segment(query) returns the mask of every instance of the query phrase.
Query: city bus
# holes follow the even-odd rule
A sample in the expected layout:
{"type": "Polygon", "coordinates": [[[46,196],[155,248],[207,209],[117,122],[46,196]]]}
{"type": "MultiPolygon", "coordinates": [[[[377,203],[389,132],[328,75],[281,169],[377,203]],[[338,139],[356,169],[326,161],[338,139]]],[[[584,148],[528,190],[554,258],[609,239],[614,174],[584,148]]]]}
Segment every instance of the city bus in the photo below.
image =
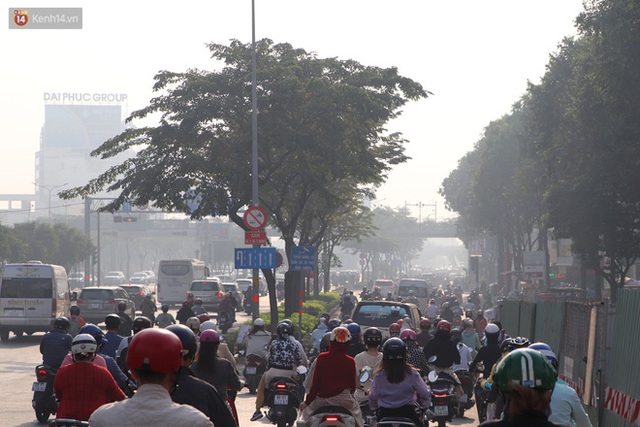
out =
{"type": "Polygon", "coordinates": [[[156,286],[157,300],[162,304],[180,304],[185,300],[191,284],[195,280],[205,279],[209,274],[209,270],[205,265],[204,261],[193,259],[177,259],[175,260],[161,260],[159,264],[158,272],[156,280],[157,284],[156,286]]]}

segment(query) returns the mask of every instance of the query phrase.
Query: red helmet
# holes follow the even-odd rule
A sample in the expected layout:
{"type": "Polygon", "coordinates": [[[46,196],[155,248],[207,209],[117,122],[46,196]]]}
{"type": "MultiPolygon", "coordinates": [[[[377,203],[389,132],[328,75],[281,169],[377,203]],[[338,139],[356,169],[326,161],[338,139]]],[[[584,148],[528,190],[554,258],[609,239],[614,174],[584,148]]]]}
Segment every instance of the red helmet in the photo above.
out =
{"type": "Polygon", "coordinates": [[[210,320],[210,316],[208,314],[204,313],[197,316],[197,317],[200,322],[203,323],[206,321],[210,320]]]}
{"type": "Polygon", "coordinates": [[[406,329],[402,331],[400,335],[400,339],[405,340],[411,340],[415,341],[417,339],[417,335],[416,334],[413,330],[409,329],[406,329]]]}
{"type": "Polygon", "coordinates": [[[449,332],[450,332],[451,328],[451,325],[449,321],[445,320],[441,320],[437,325],[437,330],[443,330],[449,332]]]}
{"type": "Polygon", "coordinates": [[[154,328],[148,328],[141,331],[134,335],[129,346],[126,358],[126,364],[131,369],[144,370],[162,373],[176,372],[182,364],[182,344],[179,338],[173,333],[164,329],[154,328]]]}
{"type": "Polygon", "coordinates": [[[389,332],[392,337],[394,333],[396,336],[400,334],[401,326],[397,323],[392,323],[389,327],[389,332]]]}
{"type": "Polygon", "coordinates": [[[404,319],[402,318],[400,319],[399,319],[394,323],[397,323],[401,328],[404,322],[404,319]]]}
{"type": "Polygon", "coordinates": [[[431,327],[431,321],[428,319],[422,319],[420,322],[420,329],[423,330],[429,330],[431,327]]]}

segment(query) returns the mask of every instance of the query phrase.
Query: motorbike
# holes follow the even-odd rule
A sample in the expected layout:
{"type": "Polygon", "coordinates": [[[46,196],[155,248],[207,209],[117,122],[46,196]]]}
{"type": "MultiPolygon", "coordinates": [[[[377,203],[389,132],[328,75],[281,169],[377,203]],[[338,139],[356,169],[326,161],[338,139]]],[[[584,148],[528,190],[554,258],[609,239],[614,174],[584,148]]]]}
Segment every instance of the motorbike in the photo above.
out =
{"type": "Polygon", "coordinates": [[[36,379],[32,386],[33,395],[32,402],[32,406],[35,412],[37,420],[41,423],[46,423],[51,414],[55,414],[57,411],[57,402],[54,394],[53,385],[56,373],[56,370],[49,366],[41,364],[35,367],[36,379]]]}
{"type": "Polygon", "coordinates": [[[268,419],[279,427],[286,427],[294,425],[298,416],[298,408],[304,397],[304,388],[302,384],[304,376],[307,372],[307,368],[303,366],[299,366],[296,370],[299,377],[297,381],[289,377],[277,377],[272,380],[268,386],[267,397],[266,401],[269,408],[267,414],[268,419]]]}
{"type": "Polygon", "coordinates": [[[458,399],[457,417],[462,418],[466,410],[468,410],[473,407],[475,401],[473,400],[475,383],[475,375],[467,370],[462,369],[455,372],[459,379],[461,383],[464,394],[458,399]]]}
{"type": "Polygon", "coordinates": [[[458,399],[455,398],[454,391],[457,383],[453,377],[442,371],[438,373],[435,371],[431,371],[428,376],[427,382],[432,392],[431,404],[427,412],[428,419],[436,423],[438,427],[445,427],[447,421],[451,421],[457,412],[458,404],[458,399]]]}
{"type": "Polygon", "coordinates": [[[245,384],[249,390],[249,394],[255,394],[260,380],[266,369],[266,361],[264,357],[258,354],[251,353],[246,356],[246,363],[245,367],[243,371],[243,375],[245,379],[245,384]]]}
{"type": "Polygon", "coordinates": [[[309,427],[355,427],[356,423],[354,416],[350,411],[340,406],[330,405],[332,406],[324,406],[319,408],[313,412],[306,424],[309,427]]]}
{"type": "Polygon", "coordinates": [[[88,421],[82,421],[74,419],[66,419],[60,418],[51,421],[48,425],[50,427],[89,427],[88,421]]]}
{"type": "Polygon", "coordinates": [[[218,316],[218,327],[222,333],[222,334],[226,334],[231,327],[232,326],[231,317],[229,313],[219,313],[218,316]]]}
{"type": "Polygon", "coordinates": [[[247,298],[245,297],[243,305],[243,309],[247,314],[251,314],[252,310],[252,300],[251,298],[247,298]]]}

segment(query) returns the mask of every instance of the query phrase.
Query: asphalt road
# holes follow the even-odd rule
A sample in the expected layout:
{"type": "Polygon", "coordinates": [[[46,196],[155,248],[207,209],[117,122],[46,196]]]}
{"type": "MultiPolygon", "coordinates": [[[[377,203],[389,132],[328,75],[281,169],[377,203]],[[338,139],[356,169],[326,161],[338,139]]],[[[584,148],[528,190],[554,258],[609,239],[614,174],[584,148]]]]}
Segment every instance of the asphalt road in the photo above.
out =
{"type": "MultiPolygon", "coordinates": [[[[32,394],[31,387],[35,377],[34,367],[42,361],[39,351],[39,344],[43,334],[35,334],[31,336],[16,337],[11,334],[9,341],[0,344],[0,427],[28,427],[43,426],[37,422],[31,404],[32,394]]],[[[272,425],[266,417],[251,423],[250,418],[255,409],[255,396],[249,394],[245,387],[237,396],[236,403],[240,418],[240,426],[251,426],[272,425]]],[[[467,413],[467,417],[460,419],[456,419],[449,425],[462,426],[478,426],[476,413],[474,408],[467,413]]],[[[262,297],[260,307],[263,312],[268,311],[268,297],[262,297]]],[[[239,313],[237,317],[238,322],[243,322],[250,318],[244,314],[239,313]]],[[[243,359],[239,359],[239,366],[243,363],[243,359]]]]}

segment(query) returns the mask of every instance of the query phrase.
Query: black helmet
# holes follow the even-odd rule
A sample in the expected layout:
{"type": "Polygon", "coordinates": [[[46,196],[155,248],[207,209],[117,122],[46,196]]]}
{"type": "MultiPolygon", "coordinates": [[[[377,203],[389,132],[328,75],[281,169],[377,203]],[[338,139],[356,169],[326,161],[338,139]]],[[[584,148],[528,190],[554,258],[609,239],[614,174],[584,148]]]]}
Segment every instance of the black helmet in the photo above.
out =
{"type": "Polygon", "coordinates": [[[337,319],[331,319],[327,324],[327,330],[330,331],[334,329],[336,327],[340,326],[341,322],[337,319]]]}
{"type": "Polygon", "coordinates": [[[105,324],[107,329],[116,329],[120,326],[121,322],[121,318],[116,314],[110,314],[105,317],[105,324]]]}
{"type": "Polygon", "coordinates": [[[54,329],[62,329],[60,330],[68,331],[70,324],[69,320],[66,317],[62,316],[55,319],[53,326],[54,329]]]}
{"type": "Polygon", "coordinates": [[[521,348],[525,348],[529,347],[530,343],[529,339],[525,337],[517,337],[512,339],[511,349],[510,347],[509,351],[510,351],[521,348]]]}
{"type": "Polygon", "coordinates": [[[281,321],[281,323],[285,323],[290,327],[291,331],[290,335],[291,334],[292,335],[295,329],[295,324],[289,319],[285,319],[281,321]]]}
{"type": "Polygon", "coordinates": [[[291,326],[287,323],[283,321],[278,324],[276,328],[276,332],[279,337],[287,336],[292,335],[292,330],[291,326]]]}
{"type": "Polygon", "coordinates": [[[322,352],[328,351],[330,344],[332,333],[330,332],[326,332],[321,339],[319,347],[321,353],[322,352]]]}
{"type": "Polygon", "coordinates": [[[369,327],[371,328],[366,329],[363,336],[364,342],[368,347],[377,346],[381,345],[382,339],[382,332],[378,329],[374,327],[369,327]]]}
{"type": "Polygon", "coordinates": [[[175,334],[180,340],[182,344],[183,349],[186,353],[183,352],[183,356],[192,356],[196,354],[197,348],[197,343],[195,335],[193,331],[188,327],[184,325],[180,324],[175,324],[169,326],[165,329],[175,334]]]}
{"type": "Polygon", "coordinates": [[[384,344],[382,349],[383,355],[384,360],[406,360],[406,345],[401,339],[396,337],[392,337],[387,340],[384,344]]]}
{"type": "Polygon", "coordinates": [[[123,301],[119,302],[117,307],[118,309],[118,311],[123,312],[126,310],[127,306],[128,305],[124,302],[123,301]]]}
{"type": "Polygon", "coordinates": [[[133,322],[132,328],[134,334],[140,331],[141,330],[149,328],[152,326],[150,319],[144,316],[139,316],[141,317],[136,317],[133,322]]]}
{"type": "Polygon", "coordinates": [[[70,314],[72,315],[76,315],[76,316],[80,314],[80,310],[78,306],[71,306],[70,309],[70,314]]]}

